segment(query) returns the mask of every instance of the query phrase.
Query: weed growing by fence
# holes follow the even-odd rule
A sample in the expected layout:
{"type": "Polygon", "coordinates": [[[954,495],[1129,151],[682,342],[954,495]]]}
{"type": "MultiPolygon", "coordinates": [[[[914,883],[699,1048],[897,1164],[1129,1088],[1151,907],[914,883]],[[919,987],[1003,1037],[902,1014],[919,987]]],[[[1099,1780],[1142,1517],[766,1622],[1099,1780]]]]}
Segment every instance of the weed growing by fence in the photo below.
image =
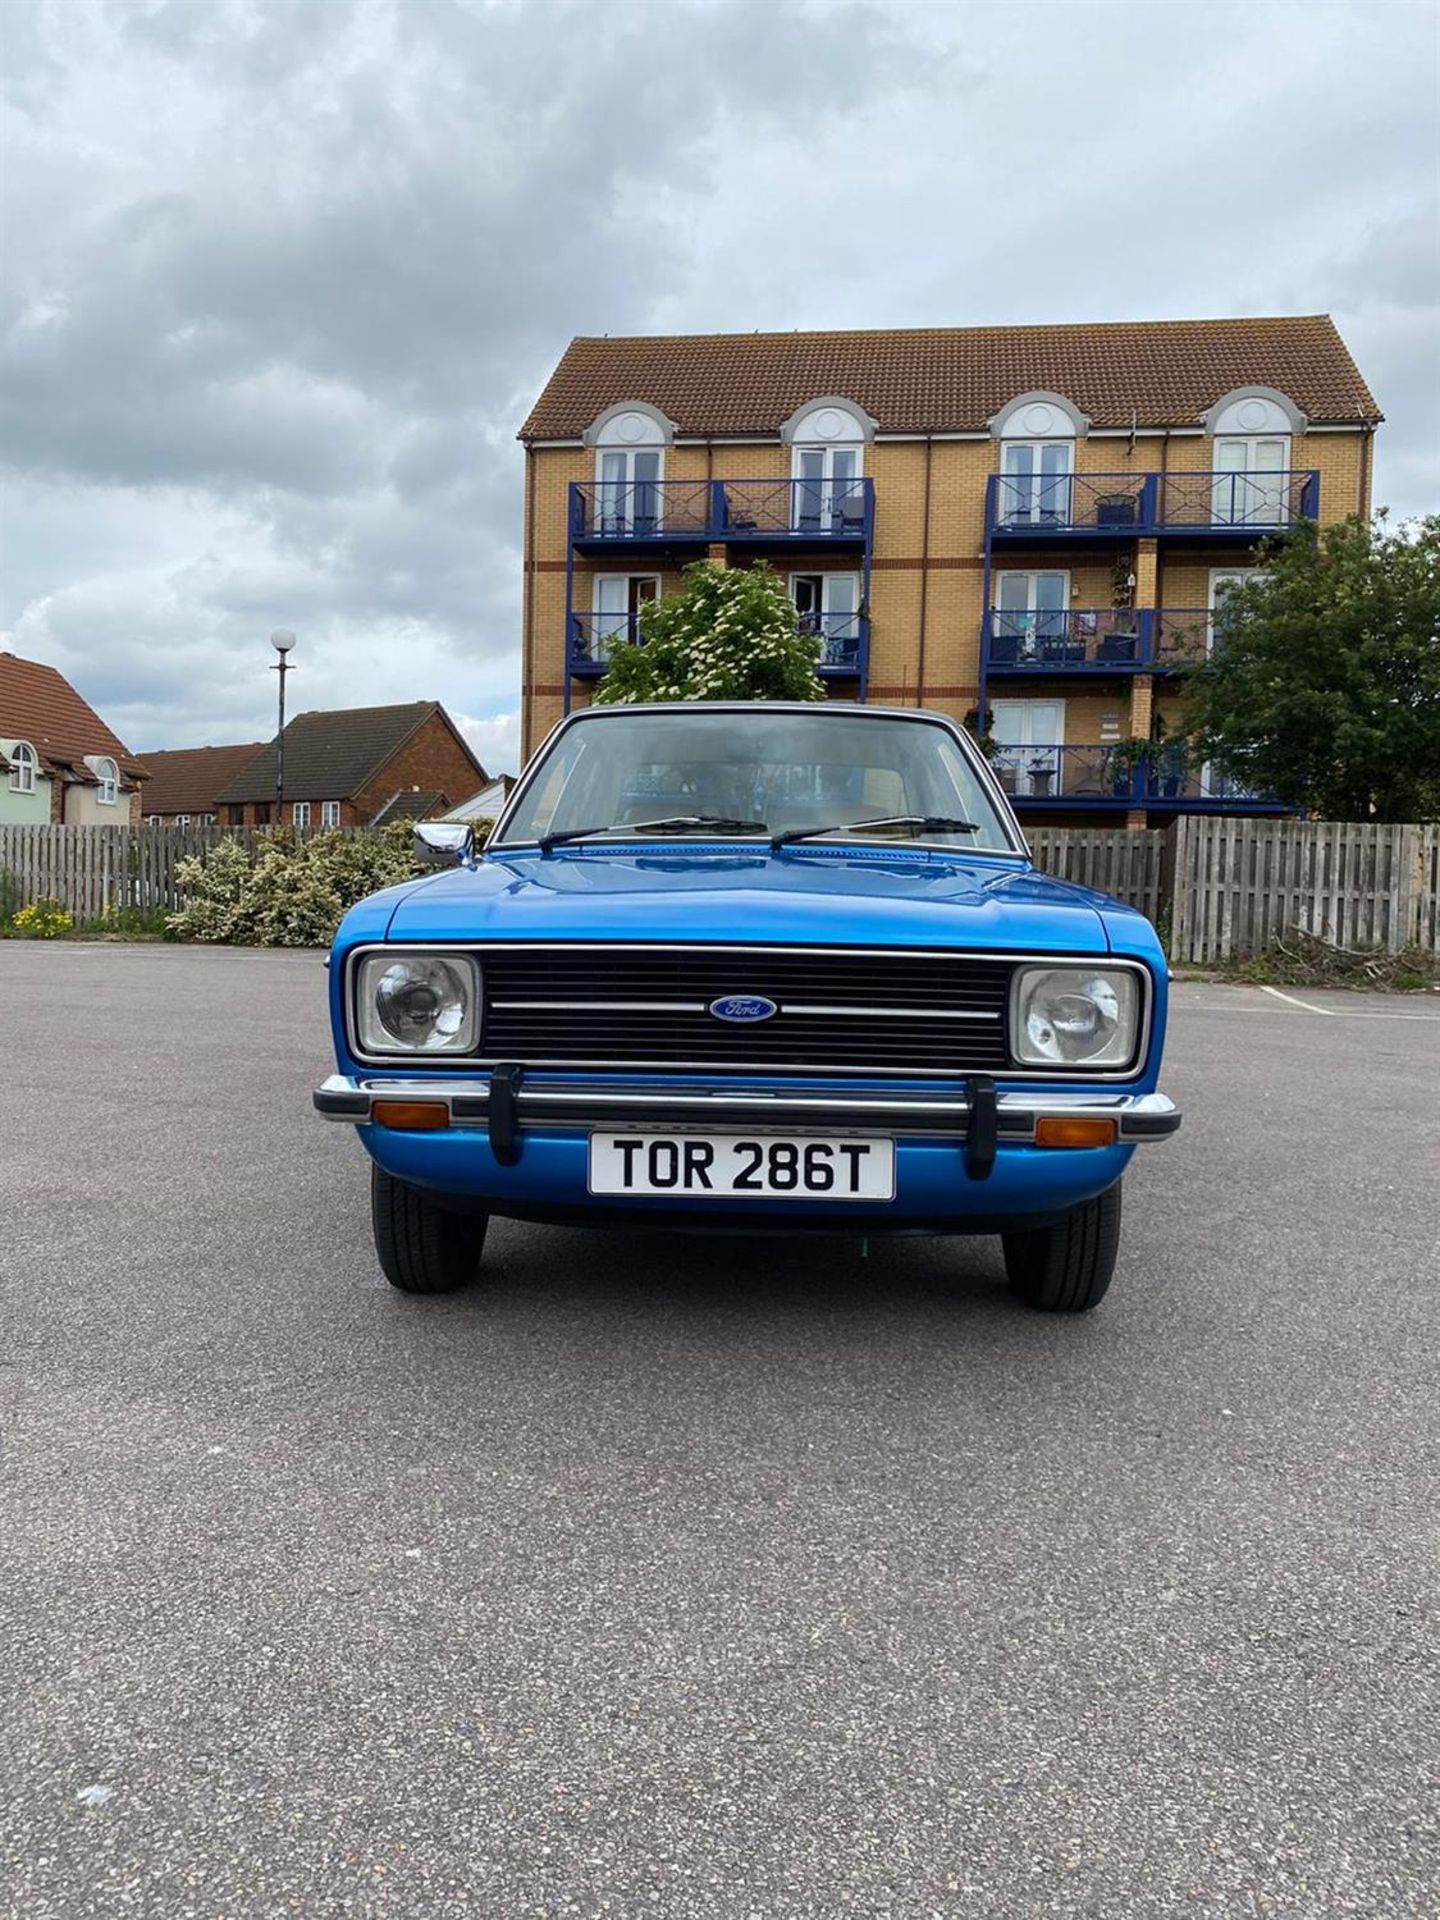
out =
{"type": "Polygon", "coordinates": [[[41,898],[18,910],[10,920],[8,930],[14,937],[33,939],[54,939],[73,932],[74,918],[59,902],[49,898],[41,898]]]}
{"type": "Polygon", "coordinates": [[[1414,946],[1395,953],[1381,949],[1340,947],[1296,928],[1261,952],[1222,963],[1218,970],[1230,978],[1249,984],[1352,989],[1366,991],[1440,991],[1440,966],[1435,957],[1414,946]]]}

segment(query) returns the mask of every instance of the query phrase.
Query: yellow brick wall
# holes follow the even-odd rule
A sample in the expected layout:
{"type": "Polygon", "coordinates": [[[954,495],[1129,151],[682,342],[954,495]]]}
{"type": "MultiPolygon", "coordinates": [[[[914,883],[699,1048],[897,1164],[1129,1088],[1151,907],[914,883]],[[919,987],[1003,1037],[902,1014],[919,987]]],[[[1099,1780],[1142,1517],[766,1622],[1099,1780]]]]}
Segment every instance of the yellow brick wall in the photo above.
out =
{"type": "MultiPolygon", "coordinates": [[[[875,540],[869,602],[871,621],[870,694],[875,701],[914,705],[919,697],[921,613],[924,606],[924,703],[960,718],[975,701],[978,684],[986,480],[998,467],[998,445],[988,440],[936,441],[929,451],[928,566],[920,566],[926,552],[926,447],[921,443],[876,443],[866,450],[865,471],[875,481],[875,540]]],[[[576,446],[533,451],[534,523],[528,530],[531,671],[524,692],[525,738],[528,752],[562,711],[568,482],[594,479],[594,450],[576,446]]],[[[1112,548],[1004,555],[1001,565],[1068,568],[1074,608],[1107,608],[1113,603],[1113,566],[1123,555],[1137,574],[1136,605],[1205,607],[1210,567],[1246,564],[1249,550],[1177,550],[1162,540],[1157,562],[1147,555],[1148,544],[1116,540],[1112,548]]],[[[1125,439],[1089,438],[1076,443],[1076,466],[1083,473],[1210,470],[1214,443],[1205,436],[1162,437],[1141,434],[1131,450],[1125,439]]],[[[1304,435],[1293,442],[1292,465],[1321,470],[1321,517],[1325,522],[1344,518],[1359,506],[1364,438],[1357,433],[1304,435]]],[[[791,449],[774,443],[670,447],[664,460],[667,480],[788,478],[791,449]]],[[[1067,740],[1094,740],[1101,712],[1122,710],[1127,732],[1131,717],[1121,689],[1067,694],[1067,740]]],[[[852,558],[814,550],[774,557],[779,573],[849,569],[852,558]]],[[[576,562],[575,606],[587,604],[581,577],[597,571],[654,571],[653,563],[576,562]]],[[[586,689],[576,686],[571,701],[584,704],[586,689]]],[[[665,590],[673,589],[679,574],[666,571],[665,590]]],[[[1021,697],[1012,682],[1002,697],[1021,697]]]]}

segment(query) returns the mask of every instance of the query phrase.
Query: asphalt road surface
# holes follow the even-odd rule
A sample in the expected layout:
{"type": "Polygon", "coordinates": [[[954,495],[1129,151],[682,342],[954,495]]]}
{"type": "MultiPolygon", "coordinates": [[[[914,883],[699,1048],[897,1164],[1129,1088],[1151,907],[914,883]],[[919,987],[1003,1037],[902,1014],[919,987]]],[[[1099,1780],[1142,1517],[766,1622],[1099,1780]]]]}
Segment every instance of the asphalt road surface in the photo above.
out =
{"type": "Polygon", "coordinates": [[[1096,1315],[1051,1321],[1010,1304],[995,1243],[708,1240],[495,1227],[485,1285],[453,1300],[409,1301],[384,1286],[369,1248],[364,1157],[348,1132],[311,1117],[308,1093],[328,1062],[316,955],[10,943],[0,948],[3,1509],[0,1513],[0,1912],[29,1916],[636,1916],[829,1920],[834,1916],[1427,1916],[1437,1911],[1435,1590],[1440,1004],[1192,986],[1179,989],[1166,1084],[1190,1116],[1178,1140],[1136,1156],[1118,1279],[1096,1315]]]}

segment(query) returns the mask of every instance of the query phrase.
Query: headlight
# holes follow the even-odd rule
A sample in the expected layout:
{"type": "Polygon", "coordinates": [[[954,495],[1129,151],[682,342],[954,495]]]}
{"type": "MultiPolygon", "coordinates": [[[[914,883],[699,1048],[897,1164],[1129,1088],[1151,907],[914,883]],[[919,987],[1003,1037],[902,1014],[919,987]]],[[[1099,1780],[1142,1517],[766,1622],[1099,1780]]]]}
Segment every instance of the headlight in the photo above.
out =
{"type": "Polygon", "coordinates": [[[1115,1068],[1130,1065],[1136,1046],[1143,1002],[1142,978],[1133,970],[1099,966],[1063,966],[1018,968],[1013,989],[1011,1047],[1015,1060],[1028,1065],[1048,1067],[1071,1065],[1087,1068],[1115,1068]]]}
{"type": "Polygon", "coordinates": [[[456,1054],[474,1050],[479,1027],[481,973],[475,961],[466,956],[399,952],[370,954],[361,961],[356,986],[360,1049],[367,1054],[456,1054]]]}

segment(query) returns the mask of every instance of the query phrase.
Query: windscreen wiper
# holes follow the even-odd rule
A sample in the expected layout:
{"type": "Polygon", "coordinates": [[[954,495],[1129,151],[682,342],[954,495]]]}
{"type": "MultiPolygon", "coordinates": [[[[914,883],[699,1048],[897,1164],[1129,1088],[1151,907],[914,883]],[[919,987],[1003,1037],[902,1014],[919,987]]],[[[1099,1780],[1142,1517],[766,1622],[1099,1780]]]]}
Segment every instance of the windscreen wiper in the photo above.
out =
{"type": "Polygon", "coordinates": [[[973,833],[981,830],[976,822],[944,816],[923,816],[912,813],[866,819],[849,823],[838,823],[790,829],[775,835],[771,841],[772,852],[788,844],[829,834],[857,833],[870,829],[893,827],[910,827],[923,832],[944,832],[973,833]]]}
{"type": "Polygon", "coordinates": [[[542,836],[537,843],[543,855],[549,855],[553,847],[607,834],[679,833],[699,829],[720,833],[764,833],[767,829],[766,822],[710,815],[673,815],[643,822],[606,824],[560,831],[542,836]]]}

